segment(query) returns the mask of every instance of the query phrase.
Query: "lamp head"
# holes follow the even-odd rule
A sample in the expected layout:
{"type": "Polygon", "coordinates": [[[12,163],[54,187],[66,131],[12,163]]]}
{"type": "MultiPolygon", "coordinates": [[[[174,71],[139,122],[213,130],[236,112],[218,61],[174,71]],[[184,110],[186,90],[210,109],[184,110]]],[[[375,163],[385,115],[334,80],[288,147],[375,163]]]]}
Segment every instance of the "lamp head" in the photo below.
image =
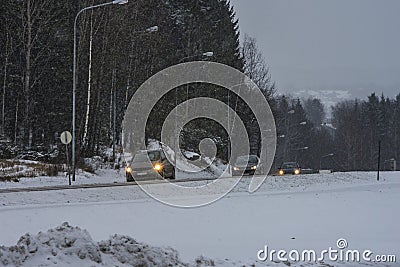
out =
{"type": "Polygon", "coordinates": [[[153,26],[151,27],[147,29],[146,28],[146,32],[152,33],[153,32],[158,32],[159,28],[158,26],[153,26]]]}
{"type": "Polygon", "coordinates": [[[128,0],[115,0],[111,3],[116,4],[122,5],[128,3],[128,0]]]}

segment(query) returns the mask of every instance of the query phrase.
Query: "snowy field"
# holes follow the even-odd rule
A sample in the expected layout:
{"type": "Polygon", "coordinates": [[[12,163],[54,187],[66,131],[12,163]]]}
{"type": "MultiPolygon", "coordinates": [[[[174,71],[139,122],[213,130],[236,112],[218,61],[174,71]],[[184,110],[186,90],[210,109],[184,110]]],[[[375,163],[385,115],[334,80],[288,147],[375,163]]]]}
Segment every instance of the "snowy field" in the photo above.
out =
{"type": "MultiPolygon", "coordinates": [[[[238,266],[255,264],[255,266],[400,266],[400,233],[399,229],[400,209],[400,172],[385,172],[381,174],[381,182],[376,182],[376,173],[340,173],[274,177],[269,177],[254,195],[247,192],[249,179],[244,178],[233,191],[220,201],[202,208],[190,209],[173,208],[162,204],[150,198],[136,186],[92,189],[39,192],[25,192],[0,194],[0,244],[7,246],[15,245],[20,237],[29,232],[32,240],[42,240],[41,235],[35,236],[39,231],[44,232],[59,226],[64,222],[88,231],[80,247],[99,249],[103,260],[99,262],[88,260],[89,256],[80,261],[78,252],[57,251],[48,261],[46,255],[52,251],[47,247],[39,249],[35,260],[44,266],[53,266],[55,261],[58,266],[97,266],[135,266],[135,264],[122,263],[120,253],[125,249],[111,249],[109,244],[104,249],[104,244],[119,243],[122,235],[130,236],[139,242],[145,242],[151,246],[176,249],[180,258],[173,253],[167,253],[173,264],[187,263],[196,266],[238,266]],[[280,261],[272,262],[268,259],[264,262],[257,260],[257,253],[266,246],[271,250],[314,250],[318,252],[331,248],[337,249],[336,242],[341,238],[346,239],[348,244],[347,249],[364,251],[371,250],[373,255],[396,255],[397,262],[381,264],[369,262],[330,262],[326,260],[327,264],[306,262],[280,261]],[[201,255],[206,256],[196,263],[195,259],[201,255]],[[109,250],[120,252],[109,254],[109,250]],[[75,255],[67,258],[68,253],[75,255]]],[[[163,249],[149,247],[150,253],[160,261],[163,249]]],[[[141,243],[129,242],[133,246],[146,246],[141,243]]],[[[148,266],[152,266],[152,261],[147,261],[148,266]]],[[[178,196],[183,198],[200,196],[178,196]]],[[[196,182],[188,182],[189,186],[196,182]]]]}

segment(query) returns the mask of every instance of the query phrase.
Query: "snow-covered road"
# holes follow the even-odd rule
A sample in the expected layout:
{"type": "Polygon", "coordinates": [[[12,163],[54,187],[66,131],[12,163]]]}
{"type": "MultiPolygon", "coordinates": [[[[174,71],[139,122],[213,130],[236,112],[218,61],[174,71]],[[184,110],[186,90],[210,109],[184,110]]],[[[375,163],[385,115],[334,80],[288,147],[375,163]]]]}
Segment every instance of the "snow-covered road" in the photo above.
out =
{"type": "MultiPolygon", "coordinates": [[[[270,177],[255,194],[246,193],[249,179],[244,178],[236,188],[226,197],[209,206],[193,209],[185,209],[173,208],[159,203],[144,194],[138,187],[110,188],[48,192],[39,192],[0,194],[0,245],[14,245],[18,238],[26,232],[35,233],[55,227],[65,221],[89,231],[95,241],[103,240],[116,233],[132,236],[137,240],[158,246],[170,246],[178,250],[183,260],[189,261],[200,255],[215,258],[256,262],[257,252],[266,245],[271,249],[283,249],[289,251],[293,249],[304,250],[310,249],[321,251],[330,247],[336,248],[336,241],[341,238],[347,239],[349,249],[370,250],[375,254],[387,254],[400,256],[400,233],[399,229],[400,209],[400,172],[386,172],[381,175],[381,182],[375,182],[375,173],[342,173],[276,177],[270,177]]],[[[398,266],[398,262],[389,266],[398,266]]]]}

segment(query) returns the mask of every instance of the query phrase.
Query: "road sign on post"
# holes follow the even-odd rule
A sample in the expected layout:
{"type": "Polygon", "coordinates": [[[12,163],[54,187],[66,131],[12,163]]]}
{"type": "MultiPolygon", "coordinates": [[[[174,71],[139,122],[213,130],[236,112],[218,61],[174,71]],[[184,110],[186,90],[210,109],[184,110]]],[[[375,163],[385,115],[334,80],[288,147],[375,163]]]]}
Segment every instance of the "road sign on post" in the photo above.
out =
{"type": "Polygon", "coordinates": [[[66,150],[67,168],[68,175],[69,185],[71,185],[71,177],[69,165],[68,148],[68,144],[71,143],[72,139],[72,136],[70,132],[69,131],[65,131],[60,135],[60,139],[63,144],[65,144],[66,150]]]}
{"type": "Polygon", "coordinates": [[[61,133],[60,138],[62,143],[66,145],[68,145],[72,140],[72,136],[70,132],[68,131],[63,131],[65,132],[61,133]]]}

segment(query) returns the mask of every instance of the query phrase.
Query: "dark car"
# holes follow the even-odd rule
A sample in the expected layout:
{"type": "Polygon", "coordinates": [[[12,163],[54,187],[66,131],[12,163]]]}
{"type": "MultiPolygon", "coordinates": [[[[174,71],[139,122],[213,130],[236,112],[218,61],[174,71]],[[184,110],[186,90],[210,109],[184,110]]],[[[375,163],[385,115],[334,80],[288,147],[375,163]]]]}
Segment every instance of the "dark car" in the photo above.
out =
{"type": "Polygon", "coordinates": [[[299,164],[296,162],[284,162],[278,170],[278,175],[282,175],[289,174],[297,175],[301,173],[301,169],[299,164]]]}
{"type": "Polygon", "coordinates": [[[259,156],[253,155],[246,155],[244,156],[239,156],[236,160],[233,166],[232,175],[235,176],[245,174],[253,175],[256,173],[261,174],[262,172],[262,166],[258,157],[259,156]]]}
{"type": "Polygon", "coordinates": [[[157,173],[164,178],[175,179],[175,168],[168,160],[165,153],[161,148],[157,150],[143,150],[136,153],[133,159],[130,163],[125,169],[127,182],[131,182],[135,180],[140,180],[157,177],[157,173]]]}

